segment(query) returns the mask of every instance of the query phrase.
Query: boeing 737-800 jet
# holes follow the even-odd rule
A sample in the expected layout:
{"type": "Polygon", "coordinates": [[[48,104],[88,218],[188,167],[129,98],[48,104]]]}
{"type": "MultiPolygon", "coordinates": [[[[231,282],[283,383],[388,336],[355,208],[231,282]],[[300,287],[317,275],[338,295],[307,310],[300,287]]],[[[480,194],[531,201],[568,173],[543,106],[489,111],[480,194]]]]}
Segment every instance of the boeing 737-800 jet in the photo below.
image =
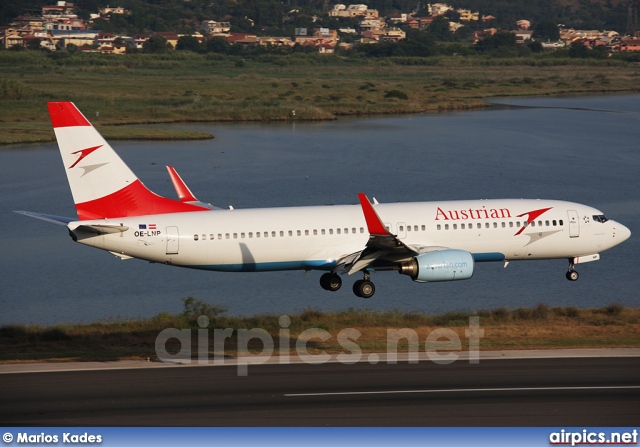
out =
{"type": "Polygon", "coordinates": [[[553,200],[503,199],[381,204],[359,193],[359,205],[248,209],[221,209],[198,201],[173,168],[168,167],[179,201],[159,196],[148,190],[72,102],[51,102],[48,107],[78,216],[74,218],[20,211],[25,215],[66,226],[74,241],[105,250],[122,259],[136,258],[169,265],[213,271],[240,272],[291,270],[324,270],[319,283],[325,290],[336,291],[342,286],[341,274],[360,274],[363,278],[354,282],[353,291],[358,296],[369,299],[376,291],[369,274],[373,271],[394,270],[419,282],[464,280],[473,277],[475,262],[500,261],[506,265],[513,260],[568,259],[569,267],[565,277],[573,281],[579,279],[575,264],[599,260],[599,253],[621,243],[630,237],[630,230],[620,223],[607,219],[601,211],[582,204],[553,200]]]}

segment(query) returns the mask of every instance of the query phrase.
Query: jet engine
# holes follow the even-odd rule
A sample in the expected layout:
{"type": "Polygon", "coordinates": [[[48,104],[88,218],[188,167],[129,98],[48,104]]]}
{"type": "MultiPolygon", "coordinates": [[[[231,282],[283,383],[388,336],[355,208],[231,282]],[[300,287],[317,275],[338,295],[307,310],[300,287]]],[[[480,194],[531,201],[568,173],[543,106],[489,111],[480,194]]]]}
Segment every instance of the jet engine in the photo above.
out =
{"type": "Polygon", "coordinates": [[[473,276],[474,268],[474,261],[471,253],[463,250],[448,249],[425,253],[417,256],[407,261],[401,263],[399,273],[410,276],[415,282],[431,282],[461,280],[468,279],[473,276]]]}

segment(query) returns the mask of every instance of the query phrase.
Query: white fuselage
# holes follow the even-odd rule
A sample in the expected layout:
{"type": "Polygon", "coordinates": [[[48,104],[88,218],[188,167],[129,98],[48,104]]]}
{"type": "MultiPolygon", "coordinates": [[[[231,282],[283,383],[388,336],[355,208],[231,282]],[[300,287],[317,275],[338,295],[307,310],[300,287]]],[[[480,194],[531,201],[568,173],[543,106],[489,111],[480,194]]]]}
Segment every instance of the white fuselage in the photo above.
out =
{"type": "MultiPolygon", "coordinates": [[[[361,206],[355,205],[279,208],[218,210],[189,212],[73,222],[68,225],[80,243],[107,250],[122,257],[132,257],[186,267],[223,271],[331,270],[341,258],[362,250],[370,238],[361,206]],[[126,231],[100,235],[80,230],[79,225],[105,224],[129,227],[126,231]]],[[[573,259],[595,255],[626,240],[630,234],[628,229],[615,221],[607,220],[599,210],[577,203],[549,200],[506,199],[461,201],[376,204],[374,208],[385,226],[405,244],[411,247],[441,247],[469,251],[477,262],[564,258],[573,259]]]]}

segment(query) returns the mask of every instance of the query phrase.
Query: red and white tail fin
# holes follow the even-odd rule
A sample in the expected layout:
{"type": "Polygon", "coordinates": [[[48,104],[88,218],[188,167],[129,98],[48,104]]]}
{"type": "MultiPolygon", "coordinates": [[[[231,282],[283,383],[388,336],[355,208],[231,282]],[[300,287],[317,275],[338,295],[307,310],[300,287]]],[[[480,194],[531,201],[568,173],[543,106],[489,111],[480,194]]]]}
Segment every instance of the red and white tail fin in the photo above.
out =
{"type": "Polygon", "coordinates": [[[84,220],[206,210],[207,208],[177,201],[159,196],[147,189],[72,102],[49,102],[48,106],[49,112],[71,190],[79,219],[84,220]]]}

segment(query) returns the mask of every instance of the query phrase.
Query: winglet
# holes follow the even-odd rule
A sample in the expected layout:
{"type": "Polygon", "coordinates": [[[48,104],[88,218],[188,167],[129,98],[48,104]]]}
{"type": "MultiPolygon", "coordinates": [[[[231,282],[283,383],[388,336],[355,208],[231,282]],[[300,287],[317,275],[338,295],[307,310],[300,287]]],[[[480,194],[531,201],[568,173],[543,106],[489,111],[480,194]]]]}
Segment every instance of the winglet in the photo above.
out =
{"type": "Polygon", "coordinates": [[[198,202],[198,198],[197,200],[186,184],[172,166],[166,166],[167,169],[172,182],[178,196],[181,202],[198,202]]]}
{"type": "Polygon", "coordinates": [[[359,193],[358,195],[365,219],[367,224],[368,230],[371,235],[390,235],[389,231],[385,227],[380,218],[369,201],[368,197],[363,193],[359,193]]]}

